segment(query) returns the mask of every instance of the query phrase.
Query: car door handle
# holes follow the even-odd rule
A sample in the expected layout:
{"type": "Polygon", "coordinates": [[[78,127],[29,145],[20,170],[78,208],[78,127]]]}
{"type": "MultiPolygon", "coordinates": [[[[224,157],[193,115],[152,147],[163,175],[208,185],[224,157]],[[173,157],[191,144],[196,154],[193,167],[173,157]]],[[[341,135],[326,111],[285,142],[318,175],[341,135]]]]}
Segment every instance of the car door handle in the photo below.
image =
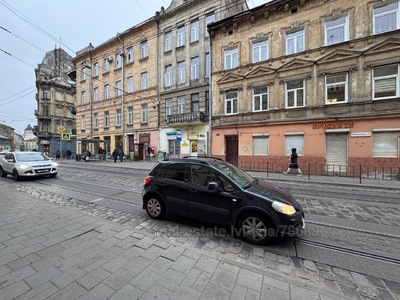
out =
{"type": "Polygon", "coordinates": [[[197,190],[193,189],[187,189],[187,191],[195,193],[197,193],[197,190]]]}
{"type": "Polygon", "coordinates": [[[233,202],[236,202],[238,200],[236,199],[232,199],[233,202]]]}

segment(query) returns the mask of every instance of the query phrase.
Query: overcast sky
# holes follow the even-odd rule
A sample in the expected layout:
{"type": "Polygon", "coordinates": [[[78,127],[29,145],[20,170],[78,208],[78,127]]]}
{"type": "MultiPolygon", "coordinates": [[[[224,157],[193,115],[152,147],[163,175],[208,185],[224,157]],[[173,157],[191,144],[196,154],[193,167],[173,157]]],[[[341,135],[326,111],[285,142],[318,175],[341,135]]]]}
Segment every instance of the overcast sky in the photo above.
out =
{"type": "MultiPolygon", "coordinates": [[[[153,16],[163,5],[166,9],[172,1],[168,0],[115,0],[111,1],[97,0],[72,0],[68,1],[46,0],[0,0],[0,123],[13,127],[15,131],[22,134],[29,123],[32,127],[37,124],[34,112],[37,107],[35,96],[36,91],[34,70],[44,57],[45,53],[61,46],[66,51],[73,57],[81,49],[92,43],[95,47],[131,27],[153,16]]],[[[270,0],[247,0],[249,8],[253,8],[269,1],[270,0]]]]}

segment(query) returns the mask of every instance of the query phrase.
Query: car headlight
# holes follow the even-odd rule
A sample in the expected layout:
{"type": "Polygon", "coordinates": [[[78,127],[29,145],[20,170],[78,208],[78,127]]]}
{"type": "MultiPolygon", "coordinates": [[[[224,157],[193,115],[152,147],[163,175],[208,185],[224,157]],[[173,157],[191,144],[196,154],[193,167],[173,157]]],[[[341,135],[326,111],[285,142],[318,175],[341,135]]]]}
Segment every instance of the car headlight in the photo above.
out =
{"type": "Polygon", "coordinates": [[[23,169],[27,169],[32,168],[28,165],[24,164],[20,164],[19,167],[19,168],[23,169]]]}
{"type": "Polygon", "coordinates": [[[54,167],[58,167],[58,163],[52,163],[53,168],[54,167]]]}
{"type": "Polygon", "coordinates": [[[291,205],[285,204],[281,202],[275,201],[272,204],[273,209],[276,211],[286,215],[292,215],[296,212],[295,208],[291,205]]]}

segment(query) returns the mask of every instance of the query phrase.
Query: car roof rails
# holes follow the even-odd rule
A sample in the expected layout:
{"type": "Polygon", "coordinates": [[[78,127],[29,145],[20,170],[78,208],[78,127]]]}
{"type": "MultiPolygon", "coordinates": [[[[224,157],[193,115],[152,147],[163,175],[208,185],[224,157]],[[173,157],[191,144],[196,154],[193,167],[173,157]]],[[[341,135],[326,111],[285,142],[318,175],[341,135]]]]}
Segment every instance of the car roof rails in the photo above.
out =
{"type": "Polygon", "coordinates": [[[188,159],[212,159],[219,160],[223,161],[223,159],[217,157],[209,156],[185,156],[181,158],[188,159]]]}

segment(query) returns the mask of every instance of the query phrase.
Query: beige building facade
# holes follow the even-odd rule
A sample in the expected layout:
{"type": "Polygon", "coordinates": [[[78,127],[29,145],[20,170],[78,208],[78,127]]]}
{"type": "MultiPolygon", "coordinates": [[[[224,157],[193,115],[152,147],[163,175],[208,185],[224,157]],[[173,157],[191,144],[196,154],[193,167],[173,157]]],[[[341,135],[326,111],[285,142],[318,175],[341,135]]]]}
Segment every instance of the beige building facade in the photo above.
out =
{"type": "Polygon", "coordinates": [[[339,0],[332,1],[310,0],[273,1],[211,25],[212,49],[212,155],[220,157],[248,170],[271,171],[283,171],[287,169],[289,156],[292,148],[297,148],[300,165],[304,172],[325,173],[329,171],[353,173],[362,165],[364,173],[393,168],[392,173],[397,173],[400,166],[399,140],[400,132],[400,64],[399,58],[400,38],[399,1],[339,0]]]}

